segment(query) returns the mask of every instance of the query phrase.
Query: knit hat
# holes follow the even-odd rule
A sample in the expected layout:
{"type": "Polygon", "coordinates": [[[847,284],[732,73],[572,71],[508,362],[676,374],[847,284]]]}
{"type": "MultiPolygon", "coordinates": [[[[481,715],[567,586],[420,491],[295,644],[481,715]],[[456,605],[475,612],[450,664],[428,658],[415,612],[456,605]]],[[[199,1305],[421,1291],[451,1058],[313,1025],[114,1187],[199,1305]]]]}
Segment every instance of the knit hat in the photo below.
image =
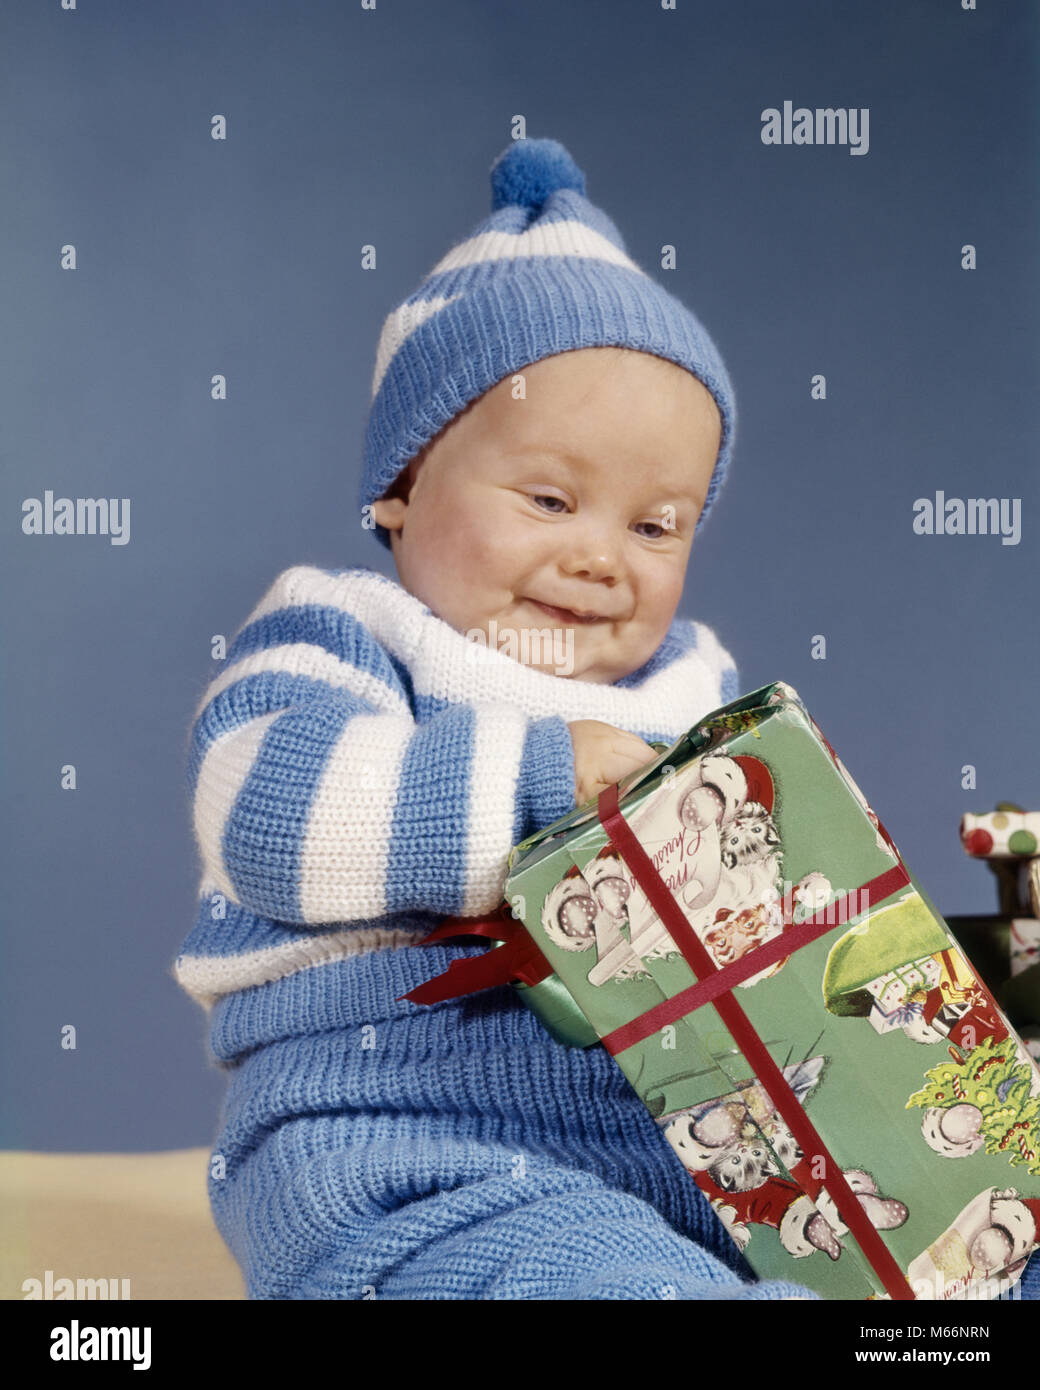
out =
{"type": "MultiPolygon", "coordinates": [[[[720,355],[697,317],[628,258],[622,237],[609,217],[585,198],[585,177],[564,147],[554,139],[521,139],[508,146],[491,166],[492,214],[439,261],[417,289],[386,320],[380,337],[372,385],[360,497],[362,508],[382,497],[414,456],[469,404],[503,379],[539,360],[568,350],[601,346],[627,347],[671,360],[695,375],[713,395],[722,420],[720,448],[696,530],[700,529],[721,486],[732,450],[736,420],[733,390],[720,355]]],[[[376,526],[377,538],[389,547],[389,532],[376,526]]]]}

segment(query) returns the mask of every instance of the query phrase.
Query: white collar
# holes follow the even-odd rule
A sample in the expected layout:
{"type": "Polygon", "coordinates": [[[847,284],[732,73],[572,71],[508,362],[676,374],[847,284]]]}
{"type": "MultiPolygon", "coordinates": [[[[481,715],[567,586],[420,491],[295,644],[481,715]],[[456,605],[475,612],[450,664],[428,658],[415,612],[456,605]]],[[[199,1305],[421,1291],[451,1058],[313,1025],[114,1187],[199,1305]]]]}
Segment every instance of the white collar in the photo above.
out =
{"type": "Polygon", "coordinates": [[[677,737],[721,703],[720,685],[722,670],[731,660],[708,626],[687,618],[675,617],[661,651],[623,685],[608,685],[557,676],[522,665],[506,652],[470,641],[392,579],[364,566],[335,571],[302,565],[285,572],[276,583],[266,608],[285,605],[286,583],[293,603],[318,603],[340,609],[359,619],[384,649],[406,667],[411,675],[414,695],[452,704],[509,703],[533,718],[559,714],[568,720],[598,719],[632,731],[649,731],[667,737],[677,737]]]}

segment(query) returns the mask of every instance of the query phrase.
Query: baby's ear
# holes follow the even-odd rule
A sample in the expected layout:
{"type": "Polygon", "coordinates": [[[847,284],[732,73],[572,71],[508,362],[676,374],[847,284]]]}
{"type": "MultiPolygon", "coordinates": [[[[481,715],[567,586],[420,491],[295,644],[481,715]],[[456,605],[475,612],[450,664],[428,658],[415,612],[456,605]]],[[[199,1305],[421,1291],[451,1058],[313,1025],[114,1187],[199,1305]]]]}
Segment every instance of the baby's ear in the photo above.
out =
{"type": "Polygon", "coordinates": [[[399,496],[380,498],[373,505],[373,514],[376,524],[390,531],[400,530],[403,525],[407,504],[404,499],[399,496]]]}

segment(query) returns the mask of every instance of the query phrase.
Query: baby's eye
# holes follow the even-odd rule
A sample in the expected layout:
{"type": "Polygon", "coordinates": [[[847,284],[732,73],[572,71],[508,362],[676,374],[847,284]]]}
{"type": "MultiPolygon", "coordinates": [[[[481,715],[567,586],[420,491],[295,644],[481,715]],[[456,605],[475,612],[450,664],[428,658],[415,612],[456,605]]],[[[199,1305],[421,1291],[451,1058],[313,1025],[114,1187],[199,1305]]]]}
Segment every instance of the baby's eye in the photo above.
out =
{"type": "Polygon", "coordinates": [[[565,500],[555,495],[532,495],[532,500],[544,510],[555,512],[565,511],[567,508],[567,504],[565,500]],[[551,506],[542,506],[546,503],[553,504],[558,504],[551,506]]]}
{"type": "Polygon", "coordinates": [[[641,532],[646,539],[656,540],[663,536],[666,532],[664,527],[660,523],[652,522],[641,522],[636,524],[636,529],[643,528],[649,528],[649,534],[646,529],[641,532]]]}

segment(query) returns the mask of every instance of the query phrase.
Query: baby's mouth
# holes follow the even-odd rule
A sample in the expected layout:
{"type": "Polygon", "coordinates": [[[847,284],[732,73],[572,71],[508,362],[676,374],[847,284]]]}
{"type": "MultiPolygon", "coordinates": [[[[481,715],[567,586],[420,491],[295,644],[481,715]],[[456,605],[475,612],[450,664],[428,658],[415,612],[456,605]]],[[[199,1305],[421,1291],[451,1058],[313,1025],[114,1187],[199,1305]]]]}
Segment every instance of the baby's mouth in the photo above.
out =
{"type": "Polygon", "coordinates": [[[582,613],[548,604],[532,599],[526,600],[561,623],[589,625],[601,622],[608,621],[603,616],[591,613],[582,613]]]}

